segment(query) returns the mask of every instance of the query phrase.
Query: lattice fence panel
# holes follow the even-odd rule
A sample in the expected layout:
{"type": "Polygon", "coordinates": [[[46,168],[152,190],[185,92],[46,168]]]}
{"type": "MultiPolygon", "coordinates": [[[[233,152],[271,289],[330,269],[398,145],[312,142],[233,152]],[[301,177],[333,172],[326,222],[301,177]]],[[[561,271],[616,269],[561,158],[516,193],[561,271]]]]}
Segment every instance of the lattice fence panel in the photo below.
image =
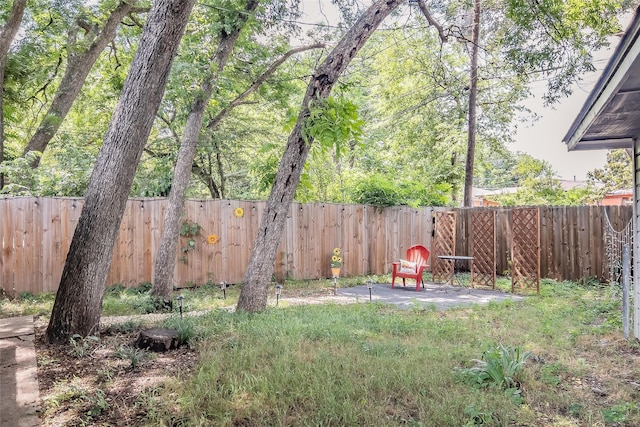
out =
{"type": "Polygon", "coordinates": [[[496,277],[496,213],[494,210],[486,211],[474,211],[471,216],[472,254],[474,258],[472,266],[471,279],[471,286],[489,286],[495,289],[496,277]]]}
{"type": "Polygon", "coordinates": [[[606,227],[605,232],[605,250],[609,273],[609,279],[611,283],[615,283],[622,284],[623,277],[622,276],[623,265],[622,260],[622,248],[627,245],[633,250],[633,231],[632,220],[629,220],[625,227],[620,231],[615,229],[611,222],[607,211],[605,210],[606,227]]]}
{"type": "Polygon", "coordinates": [[[454,263],[439,259],[438,256],[443,255],[455,255],[456,227],[456,212],[435,212],[434,236],[432,246],[432,274],[434,282],[446,282],[450,281],[454,273],[454,263]]]}
{"type": "Polygon", "coordinates": [[[511,257],[512,263],[512,293],[517,286],[521,289],[535,289],[539,294],[540,278],[540,229],[539,210],[536,208],[513,209],[511,222],[512,232],[511,257]]]}

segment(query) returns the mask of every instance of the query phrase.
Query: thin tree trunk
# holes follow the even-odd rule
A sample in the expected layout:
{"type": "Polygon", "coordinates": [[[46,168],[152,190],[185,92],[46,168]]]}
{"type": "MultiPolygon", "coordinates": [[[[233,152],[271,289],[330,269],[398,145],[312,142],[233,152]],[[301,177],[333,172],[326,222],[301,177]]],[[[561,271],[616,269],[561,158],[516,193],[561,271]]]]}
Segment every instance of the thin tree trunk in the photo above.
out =
{"type": "Polygon", "coordinates": [[[478,73],[478,49],[480,25],[480,0],[474,0],[473,23],[472,30],[471,53],[471,71],[469,97],[468,138],[468,144],[466,160],[464,196],[464,207],[473,207],[473,188],[474,166],[476,138],[477,87],[478,73]]]}
{"type": "Polygon", "coordinates": [[[85,198],[85,202],[67,257],[46,335],[49,341],[57,343],[67,342],[73,334],[88,335],[97,333],[106,278],[110,267],[113,249],[138,161],[142,153],[163,95],[171,66],[195,0],[156,0],[142,34],[138,50],[134,58],[91,177],[85,198]]]}
{"type": "MultiPolygon", "coordinates": [[[[4,160],[4,143],[5,139],[3,107],[4,79],[6,64],[9,48],[19,29],[26,6],[27,0],[14,0],[12,9],[5,24],[0,29],[0,165],[4,160]]],[[[4,189],[4,174],[0,173],[0,190],[4,189]]]]}
{"type": "Polygon", "coordinates": [[[180,222],[184,205],[184,195],[189,182],[203,120],[205,110],[217,84],[218,76],[226,65],[240,34],[250,15],[258,6],[259,0],[248,0],[243,11],[238,13],[238,17],[234,28],[229,33],[223,30],[219,35],[219,45],[214,63],[215,69],[202,83],[198,95],[190,108],[178,154],[160,241],[155,263],[153,283],[151,293],[156,297],[170,303],[171,299],[172,283],[176,260],[176,252],[179,238],[180,222]]]}
{"type": "MultiPolygon", "coordinates": [[[[117,27],[126,16],[133,11],[139,11],[147,9],[134,9],[136,0],[129,2],[121,1],[110,15],[101,31],[97,33],[91,45],[84,51],[80,52],[76,51],[78,45],[75,40],[75,33],[81,29],[76,27],[70,37],[70,41],[67,47],[68,57],[66,69],[56,93],[48,110],[23,152],[23,156],[32,151],[43,152],[60,127],[83,86],[90,71],[103,50],[115,39],[117,27]]],[[[38,166],[40,161],[40,157],[36,157],[30,165],[34,168],[38,166]]]]}
{"type": "Polygon", "coordinates": [[[305,94],[296,124],[288,139],[284,154],[281,160],[274,184],[266,205],[255,241],[237,307],[241,311],[257,312],[266,308],[268,290],[289,207],[294,197],[303,167],[313,141],[305,142],[302,134],[303,126],[315,102],[328,97],[338,78],[378,26],[398,6],[405,0],[378,0],[366,10],[317,69],[312,77],[305,94]]]}
{"type": "MultiPolygon", "coordinates": [[[[242,104],[247,97],[258,89],[277,69],[281,65],[291,56],[297,53],[312,49],[325,47],[324,43],[317,43],[312,45],[295,48],[290,50],[278,59],[262,74],[258,78],[249,88],[239,95],[210,120],[206,127],[209,132],[214,132],[222,120],[227,117],[234,108],[242,104]]],[[[220,184],[219,188],[212,176],[212,171],[205,170],[203,166],[194,161],[192,168],[192,173],[199,177],[202,182],[206,185],[212,198],[219,198],[224,197],[224,184],[225,182],[221,159],[218,152],[216,155],[216,163],[220,177],[220,184]]]]}

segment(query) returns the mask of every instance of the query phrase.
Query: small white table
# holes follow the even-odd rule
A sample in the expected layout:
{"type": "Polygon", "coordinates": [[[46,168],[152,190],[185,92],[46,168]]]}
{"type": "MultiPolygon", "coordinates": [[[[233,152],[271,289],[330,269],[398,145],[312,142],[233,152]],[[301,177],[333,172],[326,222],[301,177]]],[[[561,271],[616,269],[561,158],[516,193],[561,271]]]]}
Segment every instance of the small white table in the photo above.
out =
{"type": "Polygon", "coordinates": [[[445,255],[444,255],[442,255],[437,258],[444,260],[453,262],[453,273],[450,280],[451,285],[454,286],[454,279],[460,287],[464,287],[456,274],[457,271],[456,266],[456,261],[469,261],[469,267],[471,272],[474,257],[470,256],[445,255]]]}

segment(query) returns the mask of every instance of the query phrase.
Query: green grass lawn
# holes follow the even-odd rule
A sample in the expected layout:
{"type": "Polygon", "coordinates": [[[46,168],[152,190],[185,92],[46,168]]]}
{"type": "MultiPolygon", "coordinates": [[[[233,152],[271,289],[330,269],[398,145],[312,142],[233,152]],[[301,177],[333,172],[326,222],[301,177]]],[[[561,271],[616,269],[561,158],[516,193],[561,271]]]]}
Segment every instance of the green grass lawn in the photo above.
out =
{"type": "MultiPolygon", "coordinates": [[[[508,301],[470,308],[441,311],[426,309],[402,310],[378,304],[291,306],[281,305],[257,314],[233,313],[217,308],[236,304],[238,287],[228,288],[226,301],[218,288],[185,290],[185,310],[210,310],[200,317],[170,317],[165,324],[179,329],[184,339],[197,349],[199,360],[195,371],[141,394],[136,402],[149,425],[219,426],[283,426],[287,425],[318,426],[420,425],[429,426],[640,426],[640,347],[635,340],[628,342],[621,337],[620,290],[614,286],[542,280],[541,295],[533,295],[521,302],[508,301]]],[[[120,314],[143,311],[145,293],[115,289],[105,295],[105,313],[120,314]]],[[[314,294],[327,287],[327,282],[285,283],[285,291],[297,295],[314,294]]],[[[42,310],[53,298],[34,297],[34,301],[25,301],[23,310],[42,310]]],[[[0,315],[19,311],[19,302],[2,301],[0,315]]],[[[498,287],[509,288],[508,280],[502,280],[498,287]]],[[[352,285],[364,282],[362,278],[352,280],[352,285]]]]}
{"type": "MultiPolygon", "coordinates": [[[[172,382],[145,401],[151,424],[168,425],[412,425],[445,426],[485,425],[557,426],[640,425],[640,412],[635,404],[640,397],[640,350],[637,342],[628,342],[621,338],[620,292],[614,287],[595,285],[580,286],[567,282],[544,281],[541,294],[518,303],[510,302],[444,312],[417,310],[402,311],[378,304],[307,306],[273,308],[255,315],[215,311],[198,319],[172,320],[173,324],[187,321],[202,358],[196,371],[186,378],[172,382]],[[514,373],[511,385],[480,381],[474,360],[495,352],[497,346],[530,353],[521,370],[514,373]]],[[[515,361],[506,357],[498,363],[504,375],[515,361]]]]}

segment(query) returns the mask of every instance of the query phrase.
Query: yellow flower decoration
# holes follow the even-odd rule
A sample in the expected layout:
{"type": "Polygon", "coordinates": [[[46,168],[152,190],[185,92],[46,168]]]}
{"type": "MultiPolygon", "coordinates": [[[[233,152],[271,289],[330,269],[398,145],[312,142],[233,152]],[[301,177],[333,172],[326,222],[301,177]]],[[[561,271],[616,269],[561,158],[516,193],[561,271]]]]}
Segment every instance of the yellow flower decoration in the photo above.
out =
{"type": "Polygon", "coordinates": [[[244,216],[244,212],[243,208],[239,207],[234,210],[234,215],[239,218],[240,218],[244,216]]]}
{"type": "Polygon", "coordinates": [[[219,237],[217,235],[213,234],[212,234],[207,237],[207,244],[212,245],[213,245],[219,241],[219,237]]]}
{"type": "Polygon", "coordinates": [[[333,251],[331,258],[331,267],[334,268],[338,268],[342,266],[343,258],[342,260],[341,252],[340,248],[336,247],[333,251]]]}

